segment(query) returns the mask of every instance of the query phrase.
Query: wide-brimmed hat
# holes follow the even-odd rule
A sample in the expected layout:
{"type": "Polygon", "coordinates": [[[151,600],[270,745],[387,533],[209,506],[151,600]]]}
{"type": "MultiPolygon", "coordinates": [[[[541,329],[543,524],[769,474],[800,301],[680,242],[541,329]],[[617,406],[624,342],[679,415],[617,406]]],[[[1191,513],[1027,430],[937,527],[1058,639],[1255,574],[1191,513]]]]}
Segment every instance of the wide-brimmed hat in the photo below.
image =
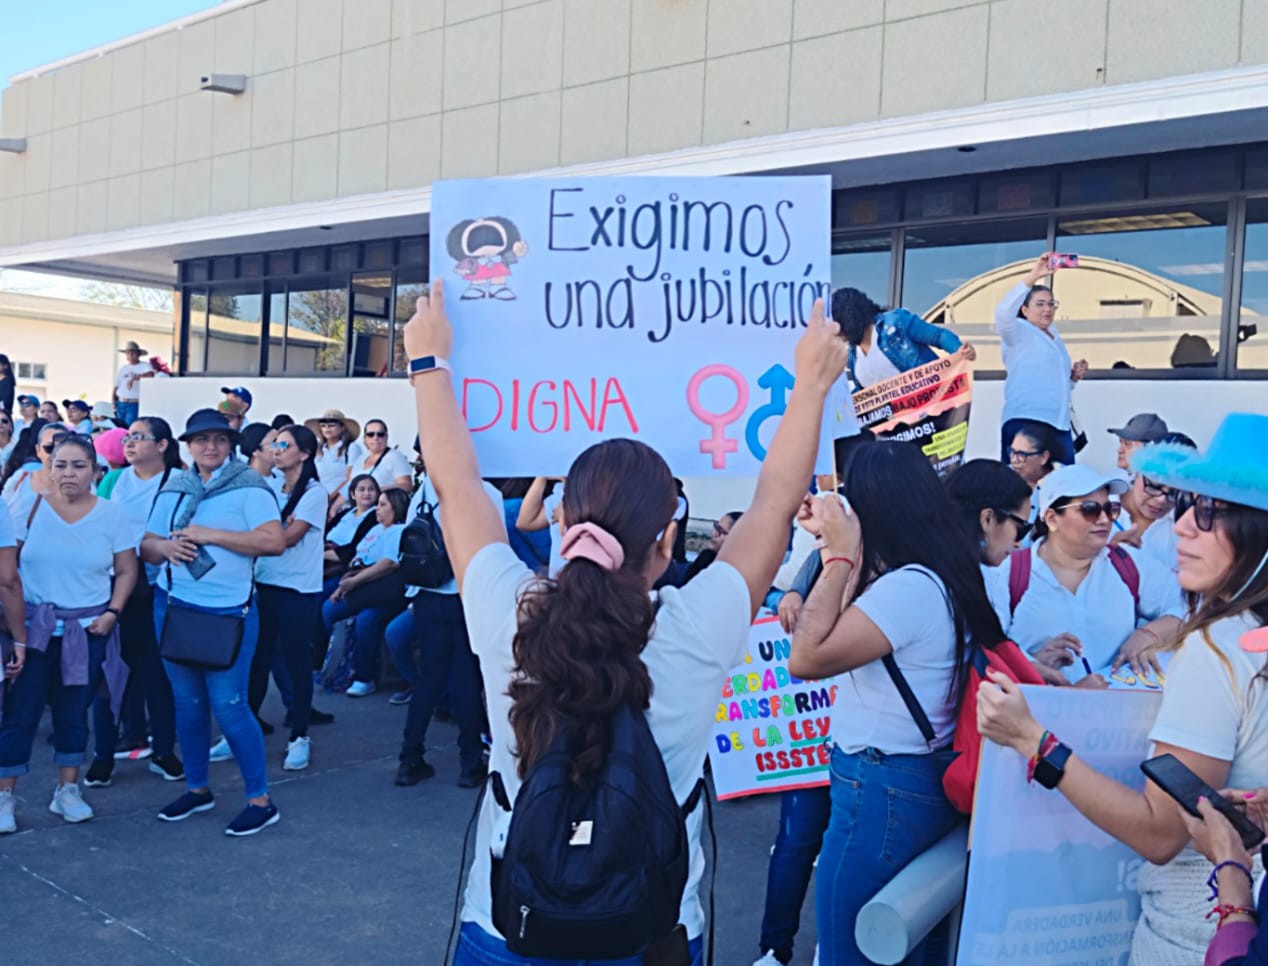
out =
{"type": "Polygon", "coordinates": [[[1177,444],[1153,444],[1133,454],[1132,467],[1156,483],[1268,512],[1268,416],[1248,413],[1229,413],[1218,428],[1205,455],[1177,444]]]}
{"type": "Polygon", "coordinates": [[[92,405],[90,414],[94,419],[99,418],[106,418],[113,419],[115,414],[114,406],[110,402],[104,401],[97,401],[92,405]]]}
{"type": "Polygon", "coordinates": [[[1107,429],[1108,432],[1124,440],[1136,442],[1155,442],[1168,434],[1169,429],[1165,421],[1155,413],[1142,413],[1132,416],[1124,427],[1107,429]]]}
{"type": "Polygon", "coordinates": [[[1043,479],[1037,489],[1038,514],[1040,519],[1054,503],[1063,498],[1080,497],[1104,488],[1112,495],[1122,495],[1129,487],[1128,482],[1119,475],[1101,473],[1084,464],[1072,464],[1059,467],[1043,479]]]}
{"type": "Polygon", "coordinates": [[[129,340],[124,347],[118,351],[121,353],[136,352],[144,355],[148,350],[139,346],[137,342],[129,340]]]}
{"type": "Polygon", "coordinates": [[[361,426],[357,421],[348,417],[339,409],[326,409],[320,416],[305,420],[304,424],[320,441],[320,422],[339,421],[344,425],[345,430],[352,439],[359,438],[361,431],[361,426]]]}
{"type": "Polygon", "coordinates": [[[178,438],[185,443],[196,434],[211,432],[220,432],[228,434],[231,439],[236,442],[238,434],[229,424],[225,415],[214,409],[206,408],[195,411],[187,420],[183,433],[178,438]]]}

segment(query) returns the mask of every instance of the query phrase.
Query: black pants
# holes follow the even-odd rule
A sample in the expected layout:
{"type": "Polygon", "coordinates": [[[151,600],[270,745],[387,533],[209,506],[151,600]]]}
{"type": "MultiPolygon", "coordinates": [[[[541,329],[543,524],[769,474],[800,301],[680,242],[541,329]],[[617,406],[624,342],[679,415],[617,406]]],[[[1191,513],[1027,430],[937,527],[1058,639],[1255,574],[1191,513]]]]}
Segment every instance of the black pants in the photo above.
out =
{"type": "Polygon", "coordinates": [[[482,757],[480,731],[484,718],[479,667],[470,645],[460,598],[455,594],[441,594],[422,590],[413,600],[416,642],[420,650],[420,677],[413,690],[404,731],[400,761],[416,761],[424,756],[427,729],[436,707],[447,689],[450,694],[452,712],[459,729],[459,747],[461,766],[465,768],[479,765],[482,757]]]}
{"type": "Polygon", "coordinates": [[[269,671],[274,653],[281,653],[288,669],[293,693],[291,712],[291,740],[307,735],[313,696],[313,679],[310,629],[319,617],[323,598],[321,592],[301,593],[289,588],[260,584],[257,588],[260,625],[259,641],[249,687],[249,704],[257,713],[267,691],[269,671]],[[268,654],[266,661],[259,662],[260,654],[268,654]],[[256,674],[258,664],[261,673],[256,674]]]}

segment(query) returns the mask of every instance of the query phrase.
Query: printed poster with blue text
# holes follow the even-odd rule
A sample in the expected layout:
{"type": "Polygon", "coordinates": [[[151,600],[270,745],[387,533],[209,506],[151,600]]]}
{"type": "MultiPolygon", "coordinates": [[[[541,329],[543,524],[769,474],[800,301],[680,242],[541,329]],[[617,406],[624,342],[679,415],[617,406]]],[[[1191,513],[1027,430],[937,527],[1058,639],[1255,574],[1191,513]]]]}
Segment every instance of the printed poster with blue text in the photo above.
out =
{"type": "Polygon", "coordinates": [[[798,679],[787,670],[791,641],[776,617],[760,617],[752,624],[748,649],[743,663],[733,669],[722,684],[708,756],[718,800],[828,784],[829,747],[827,740],[838,686],[835,678],[813,681],[798,679]]]}
{"type": "Polygon", "coordinates": [[[432,192],[430,274],[445,281],[446,305],[456,333],[452,360],[456,389],[486,476],[563,475],[579,452],[595,442],[616,437],[638,438],[657,449],[680,476],[755,475],[792,389],[794,349],[817,299],[830,297],[830,178],[792,177],[504,179],[437,182],[432,192]]]}

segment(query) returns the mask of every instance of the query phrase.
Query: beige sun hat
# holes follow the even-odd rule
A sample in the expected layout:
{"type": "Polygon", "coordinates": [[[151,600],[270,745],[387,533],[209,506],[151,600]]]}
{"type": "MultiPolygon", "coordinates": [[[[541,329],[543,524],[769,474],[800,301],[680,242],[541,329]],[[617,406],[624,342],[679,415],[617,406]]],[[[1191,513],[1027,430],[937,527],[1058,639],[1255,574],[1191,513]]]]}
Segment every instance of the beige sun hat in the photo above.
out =
{"type": "Polygon", "coordinates": [[[357,421],[346,416],[340,409],[327,409],[319,416],[305,420],[304,424],[320,441],[322,438],[320,432],[320,422],[325,421],[337,421],[342,422],[351,439],[359,438],[361,431],[361,426],[357,421]]]}

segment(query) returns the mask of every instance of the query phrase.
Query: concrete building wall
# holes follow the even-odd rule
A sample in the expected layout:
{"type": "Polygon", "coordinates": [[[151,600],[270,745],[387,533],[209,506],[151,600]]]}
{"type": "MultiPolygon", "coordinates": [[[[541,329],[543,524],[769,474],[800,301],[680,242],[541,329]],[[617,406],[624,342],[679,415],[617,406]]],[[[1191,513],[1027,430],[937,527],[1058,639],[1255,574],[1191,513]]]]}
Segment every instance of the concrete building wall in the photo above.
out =
{"type": "Polygon", "coordinates": [[[0,94],[0,136],[27,138],[25,154],[0,154],[0,247],[287,204],[424,186],[436,178],[490,176],[667,151],[789,131],[841,125],[1268,61],[1267,0],[950,0],[241,0],[215,15],[12,84],[0,94]],[[199,78],[212,72],[248,74],[247,93],[237,96],[200,91],[199,78]]]}

